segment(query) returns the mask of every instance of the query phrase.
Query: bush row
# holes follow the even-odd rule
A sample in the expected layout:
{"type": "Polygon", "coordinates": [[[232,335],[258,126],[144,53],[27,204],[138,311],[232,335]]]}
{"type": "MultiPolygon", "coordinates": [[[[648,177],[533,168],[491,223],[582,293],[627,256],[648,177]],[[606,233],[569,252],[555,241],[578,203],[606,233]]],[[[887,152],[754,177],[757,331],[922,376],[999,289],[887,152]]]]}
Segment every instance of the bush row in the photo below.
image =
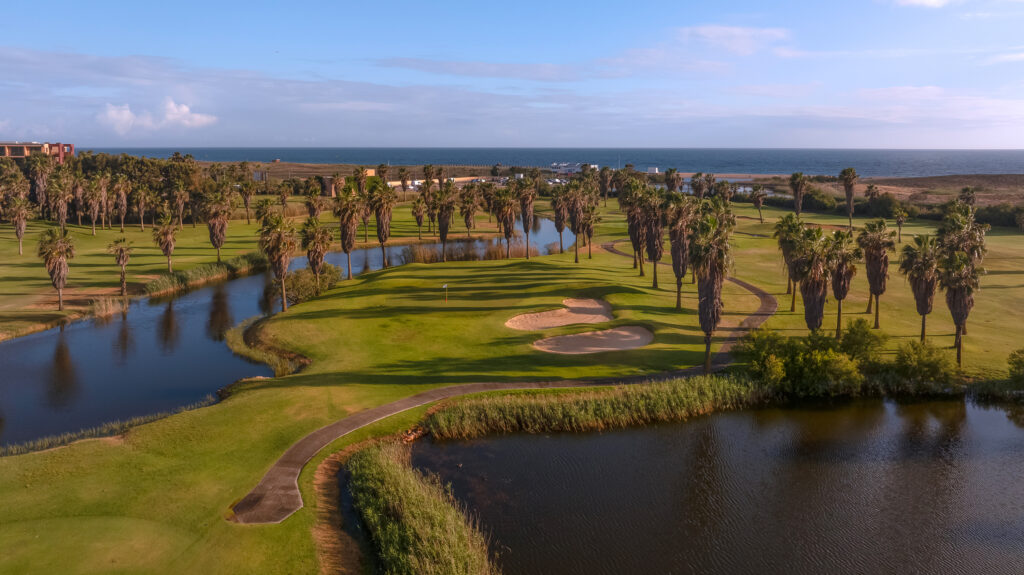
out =
{"type": "Polygon", "coordinates": [[[202,264],[186,270],[163,275],[145,284],[145,293],[150,296],[166,295],[197,287],[209,282],[247,274],[264,269],[268,263],[265,256],[257,252],[251,252],[220,262],[202,264]]]}

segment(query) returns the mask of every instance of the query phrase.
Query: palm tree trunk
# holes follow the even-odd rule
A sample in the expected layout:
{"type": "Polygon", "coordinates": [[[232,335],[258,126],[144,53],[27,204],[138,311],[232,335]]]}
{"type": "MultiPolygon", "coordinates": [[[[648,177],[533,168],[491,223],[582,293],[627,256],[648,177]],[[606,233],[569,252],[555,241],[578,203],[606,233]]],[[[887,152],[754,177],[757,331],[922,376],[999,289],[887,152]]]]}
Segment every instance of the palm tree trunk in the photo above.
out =
{"type": "Polygon", "coordinates": [[[874,297],[873,294],[869,293],[868,304],[866,313],[871,315],[873,308],[874,297]]]}
{"type": "Polygon", "coordinates": [[[120,224],[121,232],[123,235],[124,231],[124,216],[123,213],[120,217],[120,224]]]}
{"type": "Polygon", "coordinates": [[[245,210],[247,223],[248,226],[251,223],[250,218],[249,206],[245,206],[245,210]]]}
{"type": "Polygon", "coordinates": [[[575,248],[575,258],[574,263],[578,264],[579,262],[579,239],[578,235],[577,235],[574,240],[575,248]]]}
{"type": "Polygon", "coordinates": [[[790,277],[787,272],[787,285],[786,292],[785,292],[788,296],[792,291],[792,281],[791,277],[790,277]]]}
{"type": "Polygon", "coordinates": [[[368,223],[364,223],[363,225],[364,233],[364,243],[368,242],[368,223]]]}
{"type": "Polygon", "coordinates": [[[962,326],[958,325],[956,328],[955,344],[957,356],[957,363],[958,367],[962,367],[962,326]]]}
{"type": "Polygon", "coordinates": [[[442,263],[446,262],[446,241],[442,240],[442,263]]]}
{"type": "Polygon", "coordinates": [[[126,296],[127,295],[126,282],[126,271],[124,267],[122,267],[120,273],[121,295],[126,296]]]}
{"type": "Polygon", "coordinates": [[[657,268],[657,261],[652,261],[652,265],[653,275],[652,273],[653,280],[652,289],[658,289],[657,268]]]}
{"type": "Polygon", "coordinates": [[[921,343],[925,343],[926,337],[926,315],[921,315],[921,328],[920,339],[921,343]]]}
{"type": "Polygon", "coordinates": [[[638,251],[634,250],[633,257],[633,269],[637,269],[638,265],[638,261],[637,252],[638,251]]]}
{"type": "Polygon", "coordinates": [[[967,322],[965,319],[961,327],[961,337],[967,335],[967,322]]]}
{"type": "Polygon", "coordinates": [[[62,294],[63,290],[62,288],[58,288],[57,290],[58,294],[58,311],[63,311],[64,308],[62,294]]]}
{"type": "Polygon", "coordinates": [[[563,235],[562,231],[559,231],[559,246],[560,250],[559,252],[560,254],[564,253],[563,239],[563,235]]]}
{"type": "Polygon", "coordinates": [[[23,255],[23,238],[18,238],[19,251],[19,255],[23,255]]]}
{"type": "Polygon", "coordinates": [[[874,329],[880,329],[879,317],[880,305],[879,299],[880,295],[875,295],[875,318],[874,329]]]}
{"type": "Polygon", "coordinates": [[[592,241],[591,241],[587,243],[588,251],[588,259],[592,259],[592,241]]]}
{"type": "Polygon", "coordinates": [[[347,269],[347,279],[351,281],[353,277],[352,273],[351,258],[351,254],[347,252],[346,251],[347,269]]]}
{"type": "Polygon", "coordinates": [[[422,226],[420,225],[418,225],[418,240],[422,240],[422,226]]]}
{"type": "MultiPolygon", "coordinates": [[[[91,231],[93,236],[96,236],[96,228],[95,221],[94,219],[91,223],[91,231]]],[[[62,230],[63,228],[63,223],[62,225],[62,230]]]]}
{"type": "Polygon", "coordinates": [[[506,236],[506,259],[511,259],[510,252],[510,238],[506,236]]]}
{"type": "Polygon", "coordinates": [[[758,208],[760,223],[763,224],[764,222],[762,211],[762,208],[758,208]]]}
{"type": "Polygon", "coordinates": [[[852,220],[852,212],[848,214],[849,222],[848,226],[850,231],[854,230],[853,229],[852,220]]]}
{"type": "Polygon", "coordinates": [[[705,375],[710,374],[711,368],[711,335],[706,333],[705,336],[705,350],[704,373],[705,375]]]}
{"type": "Polygon", "coordinates": [[[530,259],[529,246],[529,231],[527,230],[525,234],[525,243],[526,241],[525,248],[525,256],[528,261],[530,259]]]}
{"type": "Polygon", "coordinates": [[[795,309],[796,301],[797,285],[795,281],[793,283],[790,312],[795,312],[796,308],[795,309]]]}
{"type": "Polygon", "coordinates": [[[644,263],[644,259],[642,251],[638,251],[639,274],[639,277],[644,277],[645,275],[644,263]]]}
{"type": "Polygon", "coordinates": [[[691,269],[691,284],[696,284],[695,271],[696,270],[691,269]]]}
{"type": "Polygon", "coordinates": [[[219,247],[216,248],[217,254],[217,262],[220,263],[221,261],[221,248],[219,247]]]}
{"type": "Polygon", "coordinates": [[[835,336],[837,340],[841,338],[842,320],[842,300],[837,300],[837,321],[836,334],[835,336]]]}
{"type": "Polygon", "coordinates": [[[288,308],[287,303],[285,278],[283,276],[280,281],[281,287],[282,308],[282,312],[286,312],[288,308]]]}
{"type": "Polygon", "coordinates": [[[169,273],[173,273],[172,264],[172,260],[170,255],[167,256],[167,261],[168,271],[169,273]]]}
{"type": "Polygon", "coordinates": [[[388,269],[388,264],[386,251],[385,246],[382,242],[381,244],[382,258],[382,264],[384,269],[388,269]]]}
{"type": "Polygon", "coordinates": [[[682,278],[678,277],[676,281],[677,291],[676,309],[677,311],[682,309],[681,304],[682,278]]]}

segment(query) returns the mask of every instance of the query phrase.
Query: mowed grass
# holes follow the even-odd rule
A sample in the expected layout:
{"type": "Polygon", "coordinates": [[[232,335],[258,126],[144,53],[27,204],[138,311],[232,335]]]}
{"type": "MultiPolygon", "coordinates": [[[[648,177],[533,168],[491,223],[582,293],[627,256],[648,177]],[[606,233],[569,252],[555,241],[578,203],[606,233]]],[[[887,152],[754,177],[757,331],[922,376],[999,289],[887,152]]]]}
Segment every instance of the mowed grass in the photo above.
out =
{"type": "MultiPolygon", "coordinates": [[[[93,299],[119,296],[119,269],[106,249],[109,244],[122,236],[118,224],[110,230],[98,229],[94,237],[89,226],[68,225],[76,246],[76,257],[69,262],[70,269],[65,294],[65,312],[57,311],[57,297],[44,266],[36,255],[37,242],[42,231],[53,226],[50,222],[34,220],[29,223],[24,240],[24,254],[19,256],[17,239],[10,223],[0,223],[0,341],[49,326],[64,319],[78,317],[87,311],[93,299]]],[[[152,227],[148,220],[143,232],[137,222],[126,224],[124,236],[132,243],[134,250],[128,268],[129,294],[140,296],[146,283],[167,273],[166,259],[152,240],[152,227]]],[[[186,271],[216,261],[216,252],[210,243],[206,226],[200,223],[195,227],[187,221],[178,234],[172,259],[174,271],[186,271]]],[[[246,224],[244,219],[231,221],[222,253],[223,261],[257,250],[258,223],[246,224]]],[[[418,231],[406,202],[395,207],[391,230],[392,243],[415,241],[418,231]]],[[[478,215],[476,234],[494,234],[497,224],[487,222],[487,215],[478,215]]],[[[372,216],[368,226],[368,242],[364,244],[362,226],[358,238],[361,247],[378,245],[372,216]]],[[[336,228],[338,223],[328,211],[320,215],[322,222],[336,228]]],[[[290,201],[288,213],[294,213],[301,205],[301,198],[290,201]]],[[[465,237],[461,218],[451,235],[465,237]]],[[[304,215],[291,218],[298,227],[304,220],[304,215]]],[[[340,249],[336,239],[333,249],[340,249]]]]}
{"type": "MultiPolygon", "coordinates": [[[[120,442],[96,439],[49,451],[0,459],[0,572],[94,572],[309,573],[318,569],[311,530],[316,512],[311,473],[326,454],[353,442],[407,428],[423,417],[424,408],[404,413],[343,438],[317,456],[299,478],[306,506],[279,525],[243,526],[227,521],[231,505],[245,494],[287,447],[312,430],[346,415],[436,386],[471,381],[597,377],[647,373],[697,364],[701,358],[701,337],[697,324],[693,286],[685,282],[684,313],[674,311],[674,283],[667,265],[660,268],[661,291],[650,289],[650,275],[638,279],[629,259],[595,250],[594,260],[587,260],[583,248],[581,264],[573,264],[571,253],[523,261],[463,262],[403,267],[369,274],[274,318],[266,328],[275,340],[315,360],[303,374],[247,383],[225,402],[134,428],[120,442]],[[542,334],[505,329],[503,322],[514,314],[556,308],[564,296],[606,297],[615,310],[615,321],[594,326],[568,326],[543,333],[547,336],[626,324],[644,324],[656,334],[649,348],[589,356],[559,356],[539,353],[529,345],[542,334]],[[441,285],[449,284],[449,301],[445,305],[441,285]]],[[[1005,374],[1006,354],[1024,340],[1021,313],[1013,304],[1024,299],[1024,238],[1006,229],[992,232],[986,275],[972,316],[965,354],[967,368],[977,373],[1005,374]]],[[[733,274],[779,296],[782,311],[768,324],[790,335],[806,332],[801,311],[788,313],[782,264],[773,240],[743,234],[769,233],[779,210],[766,210],[766,224],[740,217],[733,274]]],[[[894,337],[889,347],[916,336],[919,324],[908,285],[894,272],[887,293],[882,298],[883,328],[894,337]]],[[[726,323],[734,323],[758,307],[757,297],[726,283],[726,323]]],[[[936,342],[952,344],[951,323],[940,293],[929,325],[936,342]]],[[[606,210],[597,242],[626,237],[622,215],[606,210]]],[[[863,317],[867,291],[862,269],[847,307],[848,318],[863,317]]],[[[808,220],[843,225],[843,219],[807,214],[808,220]]],[[[930,227],[913,221],[906,228],[906,236],[930,227]]],[[[833,327],[834,304],[829,304],[824,329],[833,327]]],[[[757,216],[751,207],[738,204],[739,216],[757,216]]],[[[103,261],[103,272],[116,282],[114,267],[103,261]]]]}

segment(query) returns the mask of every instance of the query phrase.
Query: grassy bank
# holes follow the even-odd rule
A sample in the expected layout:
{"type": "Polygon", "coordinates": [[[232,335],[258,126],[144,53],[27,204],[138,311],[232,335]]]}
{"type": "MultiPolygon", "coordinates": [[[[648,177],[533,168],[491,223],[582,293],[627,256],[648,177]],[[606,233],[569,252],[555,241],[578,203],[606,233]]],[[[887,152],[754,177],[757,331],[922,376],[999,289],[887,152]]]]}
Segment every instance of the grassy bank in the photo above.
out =
{"type": "Polygon", "coordinates": [[[427,476],[411,468],[408,449],[400,444],[389,443],[357,451],[346,464],[351,474],[349,485],[357,508],[376,550],[379,566],[383,572],[399,575],[461,574],[486,575],[500,572],[490,561],[486,539],[470,521],[448,491],[435,477],[427,476]]]}
{"type": "Polygon", "coordinates": [[[224,280],[256,272],[266,268],[267,260],[263,254],[256,252],[250,252],[220,262],[204,263],[188,269],[161,276],[145,284],[144,289],[145,294],[152,297],[172,294],[198,287],[211,282],[224,280]]]}
{"type": "Polygon", "coordinates": [[[467,439],[497,433],[581,432],[684,420],[715,411],[737,409],[760,404],[769,397],[768,391],[743,379],[725,376],[703,376],[655,383],[580,391],[544,393],[523,393],[475,397],[446,403],[430,413],[424,422],[424,427],[435,437],[441,439],[467,439]]]}

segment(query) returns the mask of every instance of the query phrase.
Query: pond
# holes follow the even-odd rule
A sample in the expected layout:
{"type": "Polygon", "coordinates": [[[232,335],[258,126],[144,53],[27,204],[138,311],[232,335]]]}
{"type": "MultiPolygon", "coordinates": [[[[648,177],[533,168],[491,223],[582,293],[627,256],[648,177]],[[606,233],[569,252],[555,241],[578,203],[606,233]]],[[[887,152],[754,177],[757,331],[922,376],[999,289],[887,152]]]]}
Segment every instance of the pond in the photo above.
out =
{"type": "Polygon", "coordinates": [[[999,408],[987,409],[957,401],[901,404],[868,400],[836,407],[779,408],[716,414],[681,423],[599,433],[497,436],[478,440],[413,444],[413,465],[441,476],[489,534],[504,574],[570,573],[1021,573],[1024,556],[1024,431],[999,408]]]}
{"type": "MultiPolygon", "coordinates": [[[[280,309],[269,274],[259,274],[214,284],[172,298],[134,299],[127,313],[104,320],[86,320],[0,343],[0,444],[15,444],[50,435],[71,432],[117,420],[169,411],[200,401],[241,378],[273,375],[268,367],[248,361],[232,353],[223,340],[226,331],[243,320],[280,309]]],[[[353,274],[380,269],[382,261],[379,247],[353,251],[353,274]]],[[[536,217],[530,239],[545,254],[547,245],[559,241],[552,221],[536,217]]],[[[327,262],[345,269],[348,257],[339,251],[327,254],[327,262]]],[[[403,246],[388,246],[390,264],[400,264],[403,246]]],[[[490,241],[468,242],[473,249],[481,252],[490,241]]],[[[305,257],[293,259],[292,268],[306,267],[305,257]]],[[[567,248],[574,239],[568,230],[564,234],[567,248]]],[[[459,241],[459,233],[451,233],[449,246],[459,241]]],[[[427,246],[439,250],[439,243],[427,246]]]]}

